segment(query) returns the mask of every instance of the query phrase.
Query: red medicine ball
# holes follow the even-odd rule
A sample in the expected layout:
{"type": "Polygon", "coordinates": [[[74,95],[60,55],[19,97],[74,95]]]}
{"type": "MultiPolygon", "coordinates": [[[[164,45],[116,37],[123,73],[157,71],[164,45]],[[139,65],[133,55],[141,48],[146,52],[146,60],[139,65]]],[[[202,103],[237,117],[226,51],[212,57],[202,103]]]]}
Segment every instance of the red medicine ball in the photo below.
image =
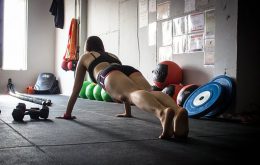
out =
{"type": "Polygon", "coordinates": [[[183,106],[184,104],[184,103],[191,93],[196,90],[199,86],[194,84],[188,84],[190,85],[185,85],[179,92],[177,96],[177,101],[176,101],[179,106],[183,106]]]}
{"type": "Polygon", "coordinates": [[[76,70],[77,62],[78,61],[69,61],[67,64],[68,71],[69,70],[73,71],[76,70]]]}
{"type": "Polygon", "coordinates": [[[68,69],[67,64],[68,64],[66,60],[63,60],[61,66],[62,69],[66,71],[68,71],[68,69]]]}
{"type": "Polygon", "coordinates": [[[172,61],[162,61],[164,62],[160,62],[157,66],[156,69],[152,71],[153,75],[153,81],[154,83],[157,87],[162,89],[170,84],[180,84],[182,81],[182,70],[179,65],[172,61]]]}
{"type": "Polygon", "coordinates": [[[175,100],[176,102],[177,96],[179,92],[183,87],[183,85],[179,84],[171,84],[169,85],[162,90],[162,92],[167,94],[168,95],[173,98],[174,102],[175,100]]]}

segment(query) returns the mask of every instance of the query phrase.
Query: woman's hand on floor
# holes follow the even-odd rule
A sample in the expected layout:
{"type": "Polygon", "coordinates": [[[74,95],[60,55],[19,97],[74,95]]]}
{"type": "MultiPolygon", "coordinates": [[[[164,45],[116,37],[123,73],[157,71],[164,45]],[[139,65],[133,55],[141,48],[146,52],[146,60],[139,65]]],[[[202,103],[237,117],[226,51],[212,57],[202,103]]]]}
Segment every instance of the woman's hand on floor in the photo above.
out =
{"type": "Polygon", "coordinates": [[[72,120],[76,119],[76,116],[67,115],[65,112],[64,115],[59,117],[56,117],[57,119],[61,119],[72,120]]]}

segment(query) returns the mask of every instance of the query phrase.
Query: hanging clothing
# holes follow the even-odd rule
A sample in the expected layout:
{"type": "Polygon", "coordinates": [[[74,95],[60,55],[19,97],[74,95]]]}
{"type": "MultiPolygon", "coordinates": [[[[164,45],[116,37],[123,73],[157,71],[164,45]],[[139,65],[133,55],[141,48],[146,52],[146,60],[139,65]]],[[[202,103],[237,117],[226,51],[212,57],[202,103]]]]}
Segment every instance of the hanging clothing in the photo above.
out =
{"type": "Polygon", "coordinates": [[[53,0],[51,6],[49,10],[54,17],[54,21],[55,25],[56,28],[60,28],[63,29],[64,23],[64,0],[53,0]]]}

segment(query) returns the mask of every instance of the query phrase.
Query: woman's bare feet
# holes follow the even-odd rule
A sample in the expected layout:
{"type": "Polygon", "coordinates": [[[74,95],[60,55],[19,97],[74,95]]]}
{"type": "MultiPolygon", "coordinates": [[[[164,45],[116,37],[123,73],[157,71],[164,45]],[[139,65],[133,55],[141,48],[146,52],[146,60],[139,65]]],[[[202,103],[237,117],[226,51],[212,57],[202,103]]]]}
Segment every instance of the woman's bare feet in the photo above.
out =
{"type": "Polygon", "coordinates": [[[174,110],[170,108],[166,108],[162,113],[161,120],[160,118],[163,129],[162,134],[158,137],[161,139],[167,139],[172,137],[174,133],[173,126],[173,122],[174,114],[175,114],[174,110]]]}
{"type": "Polygon", "coordinates": [[[188,113],[184,108],[180,108],[176,113],[173,119],[174,131],[174,136],[177,138],[187,138],[189,131],[188,113]]]}

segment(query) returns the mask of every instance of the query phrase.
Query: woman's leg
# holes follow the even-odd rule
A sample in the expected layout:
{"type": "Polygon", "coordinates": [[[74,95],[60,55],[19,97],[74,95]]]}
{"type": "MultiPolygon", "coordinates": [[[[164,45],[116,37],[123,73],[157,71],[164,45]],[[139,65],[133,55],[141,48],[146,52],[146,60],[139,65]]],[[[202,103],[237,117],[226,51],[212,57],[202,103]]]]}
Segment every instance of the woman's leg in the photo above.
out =
{"type": "Polygon", "coordinates": [[[140,109],[144,110],[148,112],[151,112],[160,120],[163,130],[159,138],[169,138],[173,135],[174,131],[173,124],[173,118],[175,114],[174,110],[170,107],[164,106],[166,105],[161,104],[155,96],[150,93],[144,90],[136,90],[138,91],[131,92],[130,95],[131,102],[132,102],[140,109]]]}
{"type": "Polygon", "coordinates": [[[151,112],[152,113],[160,120],[163,130],[161,136],[160,134],[160,138],[168,138],[172,136],[173,134],[173,128],[172,124],[174,115],[174,110],[161,104],[154,95],[148,92],[149,91],[142,90],[137,86],[135,82],[125,75],[119,71],[113,71],[106,77],[105,82],[106,89],[109,94],[113,97],[117,99],[126,98],[130,102],[134,104],[139,108],[145,111],[151,112]]]}
{"type": "Polygon", "coordinates": [[[188,115],[186,110],[178,106],[173,99],[166,94],[161,92],[162,91],[152,91],[149,83],[143,76],[140,72],[135,72],[129,76],[130,79],[134,81],[137,86],[141,89],[149,91],[153,94],[160,103],[166,107],[170,107],[175,111],[174,122],[173,121],[174,132],[175,136],[184,137],[188,135],[189,130],[188,115]]]}
{"type": "Polygon", "coordinates": [[[151,89],[151,86],[147,80],[145,78],[140,72],[136,72],[132,73],[129,77],[138,87],[138,88],[141,89],[148,91],[152,90],[151,89]]]}

